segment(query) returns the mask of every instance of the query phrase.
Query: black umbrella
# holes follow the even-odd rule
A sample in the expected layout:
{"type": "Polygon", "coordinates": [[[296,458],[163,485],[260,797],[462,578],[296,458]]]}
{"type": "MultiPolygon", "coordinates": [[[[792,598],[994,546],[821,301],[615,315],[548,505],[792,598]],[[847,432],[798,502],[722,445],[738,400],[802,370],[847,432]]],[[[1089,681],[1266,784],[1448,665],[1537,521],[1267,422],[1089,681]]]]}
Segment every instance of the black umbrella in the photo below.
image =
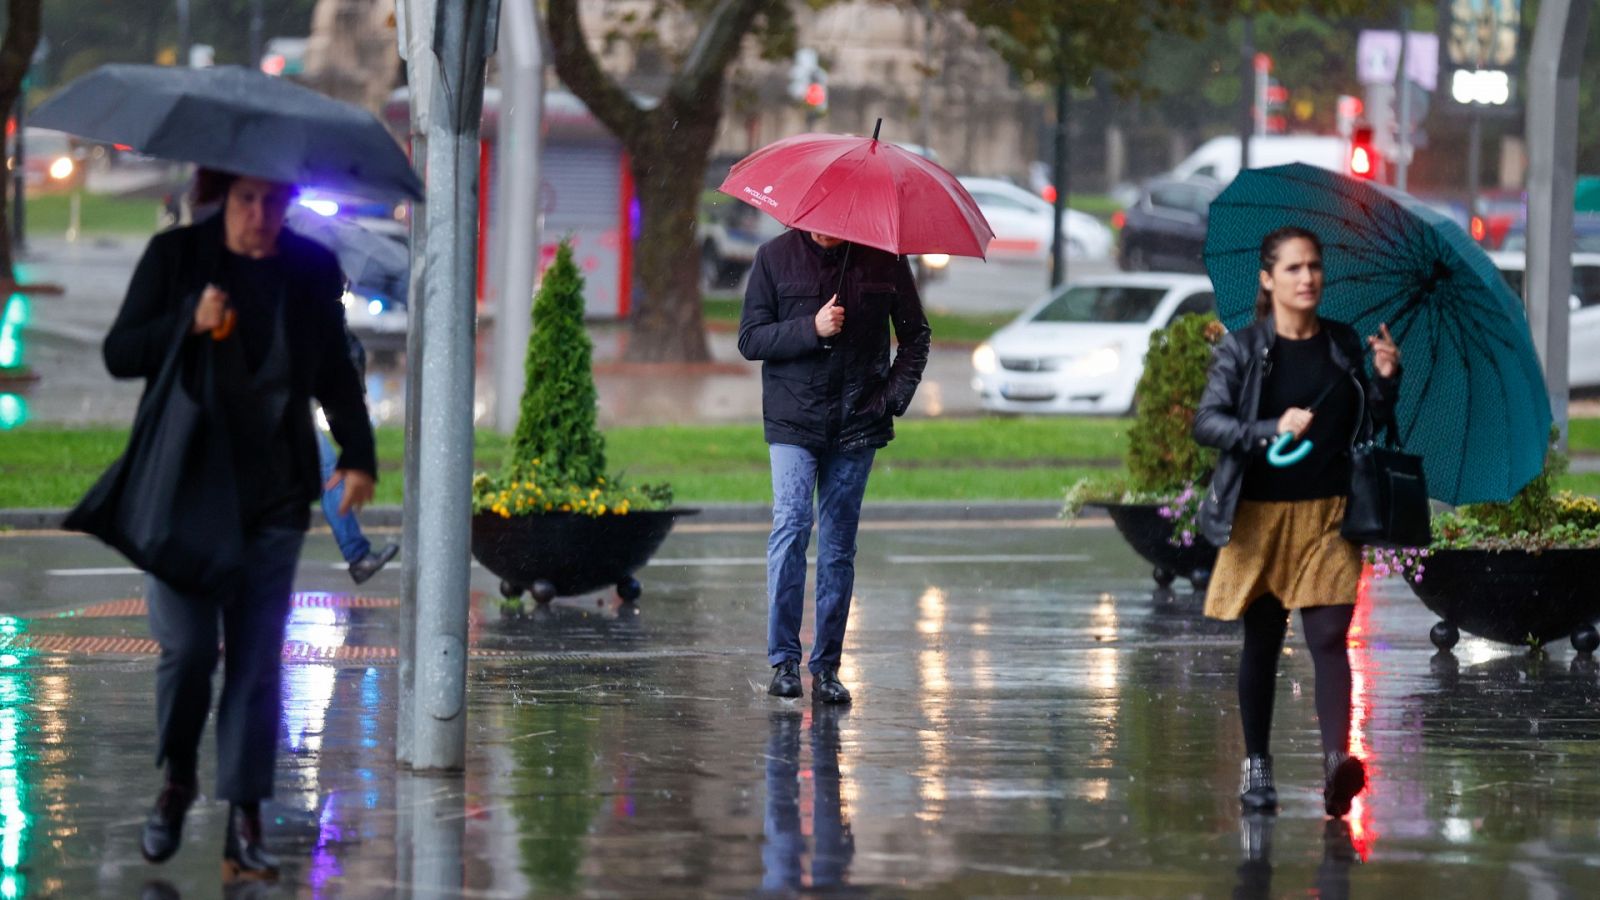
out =
{"type": "Polygon", "coordinates": [[[127,145],[148,155],[296,185],[328,187],[386,200],[422,199],[422,187],[400,146],[373,114],[282,79],[240,67],[184,68],[110,63],[73,81],[29,115],[29,124],[68,132],[90,140],[127,145]]]}

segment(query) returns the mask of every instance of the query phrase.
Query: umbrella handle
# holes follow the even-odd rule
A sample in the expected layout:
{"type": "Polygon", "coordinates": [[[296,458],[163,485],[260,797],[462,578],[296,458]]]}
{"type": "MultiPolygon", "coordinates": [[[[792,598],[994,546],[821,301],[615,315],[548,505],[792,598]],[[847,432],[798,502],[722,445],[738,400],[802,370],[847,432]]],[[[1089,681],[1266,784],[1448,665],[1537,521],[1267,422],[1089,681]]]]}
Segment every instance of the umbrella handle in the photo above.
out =
{"type": "Polygon", "coordinates": [[[1267,453],[1267,461],[1275,467],[1286,467],[1302,461],[1311,451],[1313,446],[1311,441],[1305,440],[1291,450],[1289,446],[1294,440],[1293,432],[1282,432],[1272,443],[1267,453]]]}

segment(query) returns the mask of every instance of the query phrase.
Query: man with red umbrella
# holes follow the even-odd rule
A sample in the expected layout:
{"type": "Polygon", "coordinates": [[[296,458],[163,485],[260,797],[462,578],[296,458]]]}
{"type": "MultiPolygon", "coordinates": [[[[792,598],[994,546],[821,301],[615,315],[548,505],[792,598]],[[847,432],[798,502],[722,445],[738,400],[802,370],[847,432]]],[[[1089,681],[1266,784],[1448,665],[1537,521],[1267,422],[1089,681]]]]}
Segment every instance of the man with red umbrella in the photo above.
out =
{"type": "Polygon", "coordinates": [[[770,450],[774,495],[773,527],[768,544],[768,661],[775,671],[768,693],[790,699],[803,695],[799,669],[807,551],[815,506],[819,522],[815,639],[809,663],[814,701],[843,705],[852,699],[838,675],[852,594],[859,513],[875,452],[894,438],[893,419],[908,409],[928,359],[931,332],[905,253],[940,252],[980,255],[992,234],[967,192],[939,166],[876,139],[831,135],[801,135],[764,148],[734,167],[720,189],[792,226],[790,231],[760,247],[752,266],[739,329],[739,349],[746,358],[762,361],[764,431],[770,450]],[[891,327],[899,348],[891,356],[891,327]]]}

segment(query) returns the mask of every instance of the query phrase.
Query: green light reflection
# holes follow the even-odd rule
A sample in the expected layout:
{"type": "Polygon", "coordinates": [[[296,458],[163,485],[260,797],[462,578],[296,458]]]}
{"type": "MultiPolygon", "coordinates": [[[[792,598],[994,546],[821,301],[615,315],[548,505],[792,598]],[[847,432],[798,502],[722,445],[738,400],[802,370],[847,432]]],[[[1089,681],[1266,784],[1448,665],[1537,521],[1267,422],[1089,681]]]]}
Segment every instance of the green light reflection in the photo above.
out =
{"type": "MultiPolygon", "coordinates": [[[[0,655],[0,898],[7,900],[25,895],[27,877],[18,869],[25,857],[32,818],[28,813],[27,754],[22,740],[28,724],[27,704],[30,700],[30,676],[24,665],[31,653],[24,649],[0,655]]],[[[9,642],[24,629],[19,620],[8,616],[0,619],[0,632],[9,642]]]]}

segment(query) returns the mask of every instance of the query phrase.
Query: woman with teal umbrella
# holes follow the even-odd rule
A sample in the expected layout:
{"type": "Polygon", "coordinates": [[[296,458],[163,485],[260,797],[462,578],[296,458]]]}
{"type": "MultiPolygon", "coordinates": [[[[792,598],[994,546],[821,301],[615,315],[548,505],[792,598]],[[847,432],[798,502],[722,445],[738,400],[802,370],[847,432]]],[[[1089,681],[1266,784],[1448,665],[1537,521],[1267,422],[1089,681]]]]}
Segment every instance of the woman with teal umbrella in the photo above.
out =
{"type": "Polygon", "coordinates": [[[1194,424],[1195,439],[1222,452],[1200,511],[1198,525],[1207,539],[1222,548],[1208,588],[1205,611],[1209,617],[1243,621],[1245,635],[1237,684],[1246,749],[1241,804],[1247,812],[1270,812],[1278,807],[1269,742],[1277,669],[1290,611],[1298,608],[1316,672],[1316,704],[1325,763],[1324,803],[1328,815],[1343,816],[1366,783],[1363,762],[1348,753],[1352,681],[1346,646],[1361,570],[1360,549],[1340,535],[1350,482],[1350,447],[1390,417],[1400,375],[1400,351],[1384,325],[1364,342],[1351,326],[1318,316],[1324,288],[1323,245],[1314,231],[1289,225],[1269,232],[1259,243],[1255,322],[1230,333],[1217,349],[1194,424]],[[1281,434],[1303,442],[1291,458],[1271,452],[1281,434]],[[1362,362],[1369,348],[1377,378],[1369,380],[1362,362]]]}

